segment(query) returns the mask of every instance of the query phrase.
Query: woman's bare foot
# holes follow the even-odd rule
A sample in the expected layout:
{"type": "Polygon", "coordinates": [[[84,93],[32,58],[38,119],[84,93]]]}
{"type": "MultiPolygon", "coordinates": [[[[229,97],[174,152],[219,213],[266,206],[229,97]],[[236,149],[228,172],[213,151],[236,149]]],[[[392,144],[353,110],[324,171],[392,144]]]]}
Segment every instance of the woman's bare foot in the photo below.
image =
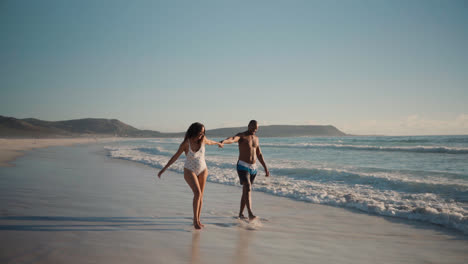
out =
{"type": "Polygon", "coordinates": [[[257,218],[258,217],[252,214],[249,214],[249,220],[251,221],[257,218]]]}
{"type": "Polygon", "coordinates": [[[199,223],[194,223],[194,228],[197,229],[202,229],[202,226],[199,225],[199,223]]]}
{"type": "Polygon", "coordinates": [[[239,214],[239,219],[247,219],[243,214],[239,214]]]}
{"type": "Polygon", "coordinates": [[[202,228],[204,228],[206,226],[200,222],[198,222],[198,225],[202,228]]]}

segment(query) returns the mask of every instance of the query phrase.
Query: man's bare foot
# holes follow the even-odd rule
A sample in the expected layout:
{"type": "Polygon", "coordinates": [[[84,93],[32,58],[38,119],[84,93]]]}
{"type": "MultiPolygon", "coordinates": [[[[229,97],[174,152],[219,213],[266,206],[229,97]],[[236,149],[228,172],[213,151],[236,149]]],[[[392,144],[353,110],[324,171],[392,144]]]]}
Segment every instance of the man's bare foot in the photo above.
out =
{"type": "Polygon", "coordinates": [[[249,216],[249,220],[251,221],[257,218],[258,217],[252,214],[250,215],[249,216]]]}
{"type": "Polygon", "coordinates": [[[243,215],[244,214],[239,214],[239,219],[246,219],[248,218],[243,215]]]}
{"type": "Polygon", "coordinates": [[[198,225],[202,228],[204,228],[206,226],[200,222],[198,222],[198,225]]]}
{"type": "Polygon", "coordinates": [[[194,223],[194,228],[197,229],[202,229],[202,228],[198,223],[194,223]]]}

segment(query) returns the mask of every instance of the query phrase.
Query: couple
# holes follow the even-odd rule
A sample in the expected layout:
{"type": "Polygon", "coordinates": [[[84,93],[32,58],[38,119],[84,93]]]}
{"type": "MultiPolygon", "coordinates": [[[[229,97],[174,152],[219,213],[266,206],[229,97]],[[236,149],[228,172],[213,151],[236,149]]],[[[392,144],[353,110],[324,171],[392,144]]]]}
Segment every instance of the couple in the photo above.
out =
{"type": "Polygon", "coordinates": [[[239,218],[245,218],[243,214],[244,208],[247,207],[250,221],[256,218],[251,209],[251,185],[255,178],[257,171],[255,162],[257,157],[264,168],[266,173],[267,178],[269,175],[269,171],[264,161],[260,148],[258,138],[255,134],[258,129],[257,121],[251,120],[248,125],[248,130],[226,139],[219,142],[208,140],[205,136],[205,129],[203,125],[199,123],[193,123],[186,132],[185,137],[178,150],[171,158],[163,169],[158,174],[159,179],[164,171],[176,161],[184,151],[186,155],[186,159],[184,167],[184,178],[194,193],[193,204],[193,211],[194,215],[193,222],[195,228],[200,229],[204,226],[200,221],[200,214],[202,206],[204,189],[208,173],[205,161],[205,145],[217,145],[221,148],[226,144],[238,142],[239,150],[239,159],[237,165],[237,171],[243,190],[240,207],[239,218]]]}

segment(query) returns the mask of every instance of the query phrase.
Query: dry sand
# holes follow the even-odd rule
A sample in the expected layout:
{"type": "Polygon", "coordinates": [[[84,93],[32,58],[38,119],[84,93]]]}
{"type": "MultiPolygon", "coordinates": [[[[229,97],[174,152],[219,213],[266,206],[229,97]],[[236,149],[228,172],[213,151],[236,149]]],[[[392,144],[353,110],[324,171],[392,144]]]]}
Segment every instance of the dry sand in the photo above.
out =
{"type": "Polygon", "coordinates": [[[25,154],[25,151],[31,150],[37,148],[41,148],[53,146],[65,146],[77,144],[84,144],[103,142],[107,142],[117,140],[117,138],[61,138],[39,139],[10,139],[0,138],[0,167],[14,166],[11,162],[17,158],[25,154]]]}

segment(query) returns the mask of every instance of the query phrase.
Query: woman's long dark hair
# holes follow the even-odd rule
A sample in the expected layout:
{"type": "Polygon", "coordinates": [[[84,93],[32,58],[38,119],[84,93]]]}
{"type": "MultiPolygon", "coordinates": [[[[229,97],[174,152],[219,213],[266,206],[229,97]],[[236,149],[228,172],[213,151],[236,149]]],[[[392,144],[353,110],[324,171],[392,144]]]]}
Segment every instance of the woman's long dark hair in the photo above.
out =
{"type": "MultiPolygon", "coordinates": [[[[185,135],[184,141],[188,140],[190,138],[197,137],[200,132],[201,132],[204,127],[204,125],[198,122],[194,122],[196,123],[191,124],[187,131],[185,135]]],[[[204,135],[199,141],[198,139],[198,144],[200,144],[204,137],[204,135]]]]}

